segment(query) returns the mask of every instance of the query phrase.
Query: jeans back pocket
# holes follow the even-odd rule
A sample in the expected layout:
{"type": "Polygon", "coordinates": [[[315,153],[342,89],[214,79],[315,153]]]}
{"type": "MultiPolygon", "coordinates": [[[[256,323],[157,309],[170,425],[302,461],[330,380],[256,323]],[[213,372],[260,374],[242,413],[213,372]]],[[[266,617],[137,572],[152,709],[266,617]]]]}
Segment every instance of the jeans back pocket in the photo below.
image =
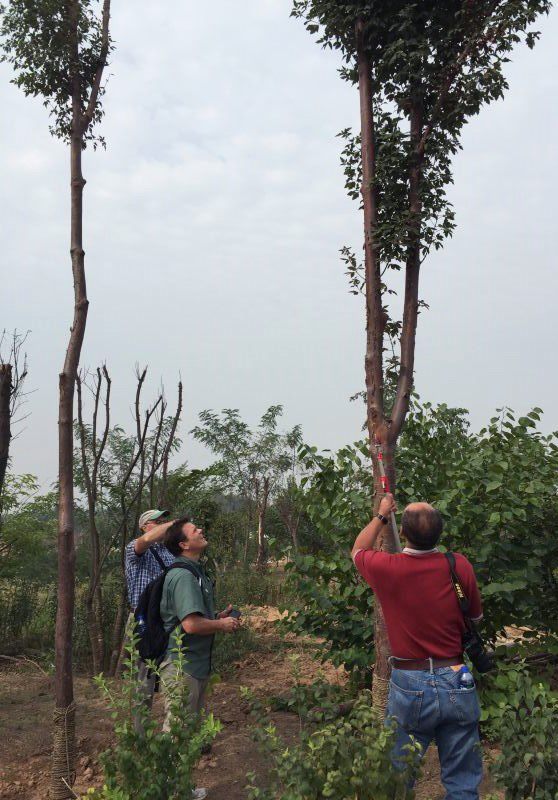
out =
{"type": "Polygon", "coordinates": [[[473,686],[469,688],[462,688],[449,692],[450,707],[455,715],[458,722],[465,724],[471,724],[480,722],[480,707],[476,687],[473,686]]]}
{"type": "Polygon", "coordinates": [[[421,711],[424,692],[422,691],[403,689],[391,680],[390,684],[390,688],[386,715],[396,717],[400,725],[408,731],[418,728],[421,711]]]}

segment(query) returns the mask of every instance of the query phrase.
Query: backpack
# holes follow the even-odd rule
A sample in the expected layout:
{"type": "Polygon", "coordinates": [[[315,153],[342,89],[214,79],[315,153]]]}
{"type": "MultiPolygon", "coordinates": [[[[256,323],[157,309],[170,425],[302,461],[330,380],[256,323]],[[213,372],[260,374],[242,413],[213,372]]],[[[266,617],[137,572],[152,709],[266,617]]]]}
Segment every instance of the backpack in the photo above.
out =
{"type": "Polygon", "coordinates": [[[195,576],[201,587],[201,570],[191,564],[181,563],[174,563],[167,567],[153,580],[146,586],[141,595],[134,613],[137,634],[139,635],[138,650],[139,656],[143,661],[154,660],[158,666],[163,658],[167,649],[171,631],[166,631],[160,613],[160,608],[165,578],[169,571],[173,569],[185,569],[195,576]]]}

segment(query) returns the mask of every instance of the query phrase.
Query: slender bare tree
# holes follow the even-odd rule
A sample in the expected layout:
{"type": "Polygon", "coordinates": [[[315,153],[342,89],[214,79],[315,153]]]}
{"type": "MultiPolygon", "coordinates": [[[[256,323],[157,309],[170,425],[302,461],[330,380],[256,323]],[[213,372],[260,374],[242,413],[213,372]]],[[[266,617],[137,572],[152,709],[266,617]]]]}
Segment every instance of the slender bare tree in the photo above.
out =
{"type": "Polygon", "coordinates": [[[20,334],[15,330],[9,337],[4,330],[0,338],[0,522],[2,513],[2,502],[4,482],[9,459],[10,446],[14,436],[13,426],[18,423],[17,415],[24,397],[23,387],[27,372],[27,356],[22,350],[28,334],[20,334]]]}
{"type": "Polygon", "coordinates": [[[104,364],[102,368],[97,368],[92,388],[93,402],[92,420],[89,438],[87,428],[84,422],[82,388],[84,376],[78,375],[77,382],[77,407],[78,411],[77,424],[80,445],[81,467],[87,500],[89,537],[90,541],[90,567],[89,586],[86,599],[87,624],[91,647],[93,671],[96,675],[104,669],[105,652],[103,632],[103,608],[101,586],[101,542],[97,522],[97,511],[99,495],[99,473],[110,428],[110,403],[111,381],[107,368],[104,364]],[[104,421],[100,438],[98,434],[98,422],[100,403],[104,406],[104,421]]]}
{"type": "Polygon", "coordinates": [[[72,664],[72,632],[74,601],[74,560],[73,425],[74,393],[88,310],[82,229],[84,180],[82,172],[82,154],[88,140],[97,145],[92,127],[103,117],[100,99],[103,93],[102,78],[111,48],[109,30],[110,0],[103,0],[99,14],[100,3],[95,0],[70,0],[56,5],[49,0],[11,0],[3,10],[2,29],[4,59],[12,64],[17,74],[13,81],[28,95],[41,96],[53,119],[51,132],[68,143],[70,148],[70,187],[71,197],[70,248],[74,295],[74,315],[62,370],[59,376],[59,468],[58,602],[55,641],[55,703],[52,790],[54,798],[64,800],[73,794],[71,787],[75,778],[75,711],[72,664]]]}

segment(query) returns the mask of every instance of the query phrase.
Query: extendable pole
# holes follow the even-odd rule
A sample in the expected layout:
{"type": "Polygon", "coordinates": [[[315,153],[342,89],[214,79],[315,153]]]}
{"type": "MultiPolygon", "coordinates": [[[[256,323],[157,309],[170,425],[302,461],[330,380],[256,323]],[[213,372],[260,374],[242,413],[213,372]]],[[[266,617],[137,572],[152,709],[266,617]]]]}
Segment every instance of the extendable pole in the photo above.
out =
{"type": "MultiPolygon", "coordinates": [[[[390,492],[389,480],[386,474],[384,465],[383,454],[383,448],[380,440],[376,439],[376,449],[380,474],[380,479],[382,487],[382,490],[385,494],[390,492]]],[[[402,550],[397,525],[393,510],[390,514],[390,520],[393,532],[396,552],[401,552],[402,550]]]]}

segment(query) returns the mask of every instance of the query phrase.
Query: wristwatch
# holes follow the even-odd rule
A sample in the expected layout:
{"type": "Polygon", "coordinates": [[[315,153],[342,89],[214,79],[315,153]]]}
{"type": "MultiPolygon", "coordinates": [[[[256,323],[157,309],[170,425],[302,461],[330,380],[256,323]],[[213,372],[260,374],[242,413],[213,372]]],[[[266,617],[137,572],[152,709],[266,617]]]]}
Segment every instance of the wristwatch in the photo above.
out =
{"type": "Polygon", "coordinates": [[[388,518],[380,513],[379,513],[375,516],[385,525],[387,525],[389,520],[388,519],[388,518]]]}

